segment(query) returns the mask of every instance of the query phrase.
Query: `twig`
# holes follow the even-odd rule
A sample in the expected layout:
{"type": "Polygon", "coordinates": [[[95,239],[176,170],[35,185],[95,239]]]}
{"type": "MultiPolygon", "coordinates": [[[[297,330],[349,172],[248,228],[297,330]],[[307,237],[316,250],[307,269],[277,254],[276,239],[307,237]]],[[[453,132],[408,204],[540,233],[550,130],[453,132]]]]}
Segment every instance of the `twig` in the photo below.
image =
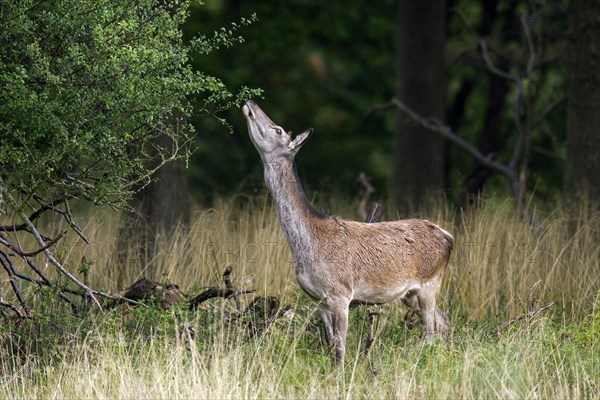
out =
{"type": "Polygon", "coordinates": [[[232,291],[232,295],[231,295],[234,299],[235,304],[238,311],[241,311],[241,303],[239,297],[239,292],[233,286],[231,282],[231,280],[232,266],[228,266],[225,270],[223,274],[223,278],[227,289],[232,291]]]}
{"type": "Polygon", "coordinates": [[[383,208],[380,204],[376,202],[372,202],[369,210],[365,218],[365,222],[367,223],[371,223],[380,222],[381,219],[383,214],[383,208]]]}
{"type": "Polygon", "coordinates": [[[17,314],[19,318],[24,319],[26,318],[25,314],[22,313],[17,307],[12,304],[4,302],[5,301],[0,300],[0,306],[8,308],[15,312],[15,314],[17,314]]]}
{"type": "Polygon", "coordinates": [[[523,319],[530,320],[537,315],[542,312],[550,308],[556,304],[556,301],[551,301],[542,306],[537,308],[533,308],[533,306],[530,306],[526,314],[515,317],[509,320],[504,322],[498,327],[497,331],[500,332],[508,327],[513,324],[523,319]]]}
{"type": "Polygon", "coordinates": [[[506,72],[502,70],[495,65],[491,59],[488,48],[487,43],[484,38],[478,38],[479,46],[482,58],[486,67],[489,71],[495,75],[503,78],[508,80],[515,81],[517,77],[506,72]]]}
{"type": "Polygon", "coordinates": [[[36,250],[28,252],[24,251],[7,240],[0,234],[0,244],[1,244],[9,248],[13,251],[18,255],[22,257],[33,257],[41,253],[49,248],[55,244],[66,235],[66,231],[62,231],[56,238],[52,239],[42,247],[36,250]]]}
{"type": "Polygon", "coordinates": [[[529,57],[526,68],[527,76],[531,76],[532,75],[536,60],[536,54],[535,49],[527,21],[527,15],[522,13],[520,20],[526,40],[528,48],[529,53],[529,57]]]}
{"type": "Polygon", "coordinates": [[[532,122],[531,128],[533,129],[540,125],[546,118],[549,114],[557,108],[566,100],[566,96],[562,95],[547,106],[542,111],[538,117],[532,122]]]}
{"type": "Polygon", "coordinates": [[[368,361],[370,370],[373,375],[377,375],[378,371],[374,367],[372,361],[371,354],[372,346],[375,340],[375,332],[379,330],[380,317],[380,313],[377,306],[372,309],[368,309],[369,326],[368,330],[366,343],[364,353],[365,357],[368,361]]]}
{"type": "Polygon", "coordinates": [[[359,203],[359,213],[363,219],[366,219],[368,215],[366,209],[368,201],[372,194],[376,191],[369,181],[368,177],[364,172],[360,172],[357,180],[365,189],[364,193],[359,203]]]}
{"type": "MultiPolygon", "coordinates": [[[[67,200],[68,196],[58,198],[49,202],[39,201],[44,199],[35,198],[40,203],[41,207],[31,213],[28,220],[33,221],[40,217],[44,212],[50,210],[55,206],[67,200]]],[[[10,225],[0,225],[0,230],[8,232],[13,231],[13,232],[20,231],[28,231],[28,227],[26,223],[24,223],[17,225],[16,224],[10,225]]]]}
{"type": "MultiPolygon", "coordinates": [[[[375,340],[375,333],[378,329],[380,320],[378,306],[373,306],[373,309],[367,308],[369,319],[369,325],[366,342],[364,354],[369,364],[370,371],[373,375],[377,375],[377,372],[373,366],[371,356],[371,352],[372,346],[375,340]],[[376,323],[377,327],[374,327],[376,323]]],[[[373,202],[369,211],[365,219],[365,223],[376,223],[380,221],[383,213],[383,208],[379,203],[373,202]]]]}

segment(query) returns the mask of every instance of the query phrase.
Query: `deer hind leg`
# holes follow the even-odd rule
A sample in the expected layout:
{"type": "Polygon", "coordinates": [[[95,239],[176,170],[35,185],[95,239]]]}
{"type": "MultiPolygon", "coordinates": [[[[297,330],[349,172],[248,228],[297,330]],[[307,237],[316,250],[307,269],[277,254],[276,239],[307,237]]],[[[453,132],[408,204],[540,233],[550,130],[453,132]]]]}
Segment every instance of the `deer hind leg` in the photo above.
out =
{"type": "MultiPolygon", "coordinates": [[[[421,323],[425,328],[427,327],[423,316],[423,313],[419,304],[419,291],[415,291],[409,292],[401,301],[410,309],[404,318],[409,325],[415,324],[410,320],[413,320],[415,314],[421,319],[421,323]]],[[[436,306],[434,316],[434,328],[436,335],[441,335],[446,340],[448,340],[449,332],[449,318],[440,308],[436,306]]],[[[432,296],[435,300],[439,291],[440,281],[438,277],[434,282],[427,283],[421,290],[434,293],[422,293],[420,297],[432,296]]]]}
{"type": "Polygon", "coordinates": [[[418,305],[420,310],[422,323],[425,329],[426,340],[431,341],[433,338],[441,336],[446,339],[448,332],[448,318],[440,309],[436,307],[436,300],[441,284],[441,279],[436,277],[423,285],[421,290],[417,293],[418,305]]]}
{"type": "Polygon", "coordinates": [[[418,301],[417,294],[417,290],[410,291],[412,292],[407,293],[405,297],[401,298],[401,301],[407,306],[408,310],[404,317],[406,326],[411,329],[419,324],[419,320],[421,319],[421,312],[418,301]]]}

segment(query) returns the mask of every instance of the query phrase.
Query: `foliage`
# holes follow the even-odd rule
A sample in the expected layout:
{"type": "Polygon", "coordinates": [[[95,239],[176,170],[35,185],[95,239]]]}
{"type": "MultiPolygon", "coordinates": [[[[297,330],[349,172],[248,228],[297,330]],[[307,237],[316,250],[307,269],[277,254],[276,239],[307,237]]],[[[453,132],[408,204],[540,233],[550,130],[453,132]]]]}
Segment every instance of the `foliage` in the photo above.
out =
{"type": "Polygon", "coordinates": [[[199,37],[189,46],[183,45],[181,27],[189,14],[189,1],[136,0],[115,3],[107,2],[62,0],[53,2],[10,2],[2,5],[0,17],[0,184],[4,192],[17,193],[20,208],[32,201],[47,204],[60,199],[84,198],[98,204],[122,205],[133,184],[146,182],[151,174],[146,161],[156,158],[164,162],[179,156],[186,156],[192,132],[190,125],[174,123],[174,119],[189,117],[192,110],[186,98],[198,103],[202,112],[208,113],[237,104],[255,92],[244,89],[234,96],[219,79],[190,68],[189,61],[191,52],[200,51],[205,54],[223,44],[231,45],[242,40],[234,35],[235,28],[216,32],[214,38],[199,37]],[[174,141],[172,147],[158,147],[152,138],[166,135],[174,141]]]}
{"type": "MultiPolygon", "coordinates": [[[[234,95],[219,78],[190,67],[192,53],[206,54],[223,46],[229,47],[244,40],[236,31],[256,20],[255,16],[215,32],[211,38],[203,34],[185,45],[181,28],[189,15],[190,1],[129,0],[120,2],[65,0],[47,2],[29,1],[5,2],[0,6],[0,213],[7,215],[0,225],[0,261],[11,279],[17,278],[47,286],[55,285],[31,257],[43,252],[47,260],[94,300],[93,291],[75,277],[49,250],[71,229],[87,242],[86,237],[76,223],[70,205],[72,199],[84,199],[96,205],[124,206],[132,191],[148,183],[154,171],[173,159],[189,156],[193,128],[187,121],[194,111],[203,115],[209,114],[222,121],[217,113],[258,95],[259,91],[242,87],[234,95]],[[48,211],[64,217],[68,224],[67,229],[51,237],[39,232],[33,223],[48,211]],[[36,272],[35,279],[18,271],[14,261],[19,258],[36,272]],[[35,250],[25,251],[21,245],[28,233],[34,237],[35,250]]],[[[20,301],[24,314],[10,304],[4,304],[23,318],[30,312],[14,281],[12,287],[20,301]]],[[[86,278],[91,265],[82,262],[81,274],[86,278]]]]}

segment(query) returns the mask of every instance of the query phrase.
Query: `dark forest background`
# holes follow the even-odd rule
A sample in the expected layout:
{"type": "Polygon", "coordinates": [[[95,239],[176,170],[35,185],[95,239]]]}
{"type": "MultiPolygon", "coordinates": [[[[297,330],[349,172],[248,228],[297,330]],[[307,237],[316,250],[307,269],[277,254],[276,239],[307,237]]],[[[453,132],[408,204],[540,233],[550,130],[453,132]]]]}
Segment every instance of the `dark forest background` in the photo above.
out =
{"type": "MultiPolygon", "coordinates": [[[[264,89],[264,98],[258,102],[276,122],[295,132],[310,126],[316,129],[311,142],[298,157],[299,173],[310,190],[356,195],[360,188],[356,181],[359,171],[370,177],[379,197],[395,196],[397,204],[443,193],[454,205],[464,205],[468,198],[483,192],[510,196],[509,186],[498,175],[479,165],[473,157],[391,109],[369,114],[371,108],[399,94],[405,103],[426,117],[435,116],[487,155],[506,162],[510,156],[517,136],[513,122],[514,84],[486,70],[478,44],[478,38],[486,39],[495,66],[508,73],[524,74],[529,52],[520,18],[525,17],[535,46],[536,59],[532,77],[524,79],[525,104],[520,112],[522,118],[529,106],[534,118],[541,116],[545,108],[559,102],[531,132],[527,189],[539,201],[551,199],[564,188],[567,136],[567,62],[569,4],[565,1],[447,1],[385,1],[375,2],[357,1],[353,3],[300,1],[257,2],[218,0],[195,8],[186,28],[188,36],[211,31],[256,12],[259,21],[243,30],[244,44],[196,58],[194,62],[199,69],[220,77],[233,88],[245,85],[264,89]]],[[[233,127],[233,134],[210,118],[193,121],[198,128],[197,147],[189,171],[190,190],[194,197],[208,203],[213,196],[255,190],[262,186],[262,173],[257,155],[248,137],[241,113],[237,108],[221,114],[233,127]]]]}

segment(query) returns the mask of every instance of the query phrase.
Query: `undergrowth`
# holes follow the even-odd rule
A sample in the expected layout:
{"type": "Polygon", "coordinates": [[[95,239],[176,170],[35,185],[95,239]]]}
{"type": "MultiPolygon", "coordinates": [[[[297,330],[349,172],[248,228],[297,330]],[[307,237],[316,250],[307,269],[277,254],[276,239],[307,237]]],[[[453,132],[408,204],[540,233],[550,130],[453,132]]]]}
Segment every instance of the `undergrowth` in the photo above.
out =
{"type": "MultiPolygon", "coordinates": [[[[22,289],[35,312],[33,319],[6,318],[0,329],[0,398],[271,398],[275,397],[342,398],[358,397],[373,398],[600,398],[600,285],[599,214],[580,213],[576,217],[559,208],[536,216],[536,227],[522,223],[507,203],[485,204],[470,213],[456,214],[440,207],[423,216],[451,231],[457,240],[439,304],[452,318],[449,342],[423,345],[421,329],[410,328],[400,304],[382,308],[370,362],[363,356],[368,325],[368,311],[361,307],[351,311],[345,368],[333,369],[313,303],[297,288],[288,250],[270,202],[263,200],[238,200],[217,204],[213,210],[198,212],[190,229],[163,234],[153,265],[138,266],[130,259],[118,284],[114,278],[114,248],[118,217],[105,213],[92,214],[86,232],[93,244],[87,247],[70,236],[62,244],[60,257],[68,267],[78,265],[83,256],[90,261],[80,273],[94,285],[115,293],[142,276],[178,283],[186,293],[196,294],[208,285],[220,286],[223,269],[231,264],[236,287],[257,290],[257,295],[279,297],[280,307],[291,306],[294,313],[278,319],[261,332],[252,329],[261,323],[251,314],[239,312],[231,300],[213,299],[194,312],[181,305],[164,311],[156,302],[136,307],[126,305],[106,306],[103,313],[88,304],[80,304],[79,317],[50,290],[23,284],[22,289]],[[525,317],[529,311],[553,300],[557,304],[531,318],[525,317]],[[501,329],[502,323],[514,319],[513,323],[501,329]]],[[[244,309],[252,301],[253,294],[241,298],[244,309]]]]}
{"type": "Polygon", "coordinates": [[[595,311],[579,323],[562,324],[559,311],[516,323],[501,332],[496,331],[500,321],[492,319],[465,323],[454,323],[448,343],[423,344],[420,330],[408,328],[402,321],[402,309],[384,310],[369,364],[363,354],[368,314],[362,308],[351,311],[347,362],[343,370],[333,369],[321,335],[313,305],[296,294],[293,318],[282,318],[259,335],[249,336],[248,319],[236,319],[233,307],[225,301],[218,301],[213,308],[193,312],[179,308],[164,310],[154,307],[119,306],[103,314],[91,313],[80,319],[56,321],[54,316],[43,316],[4,328],[0,337],[0,398],[78,398],[101,397],[137,398],[208,397],[212,398],[301,397],[335,398],[346,397],[387,398],[391,397],[460,398],[498,397],[507,398],[594,398],[600,395],[599,313],[595,311]]]}

